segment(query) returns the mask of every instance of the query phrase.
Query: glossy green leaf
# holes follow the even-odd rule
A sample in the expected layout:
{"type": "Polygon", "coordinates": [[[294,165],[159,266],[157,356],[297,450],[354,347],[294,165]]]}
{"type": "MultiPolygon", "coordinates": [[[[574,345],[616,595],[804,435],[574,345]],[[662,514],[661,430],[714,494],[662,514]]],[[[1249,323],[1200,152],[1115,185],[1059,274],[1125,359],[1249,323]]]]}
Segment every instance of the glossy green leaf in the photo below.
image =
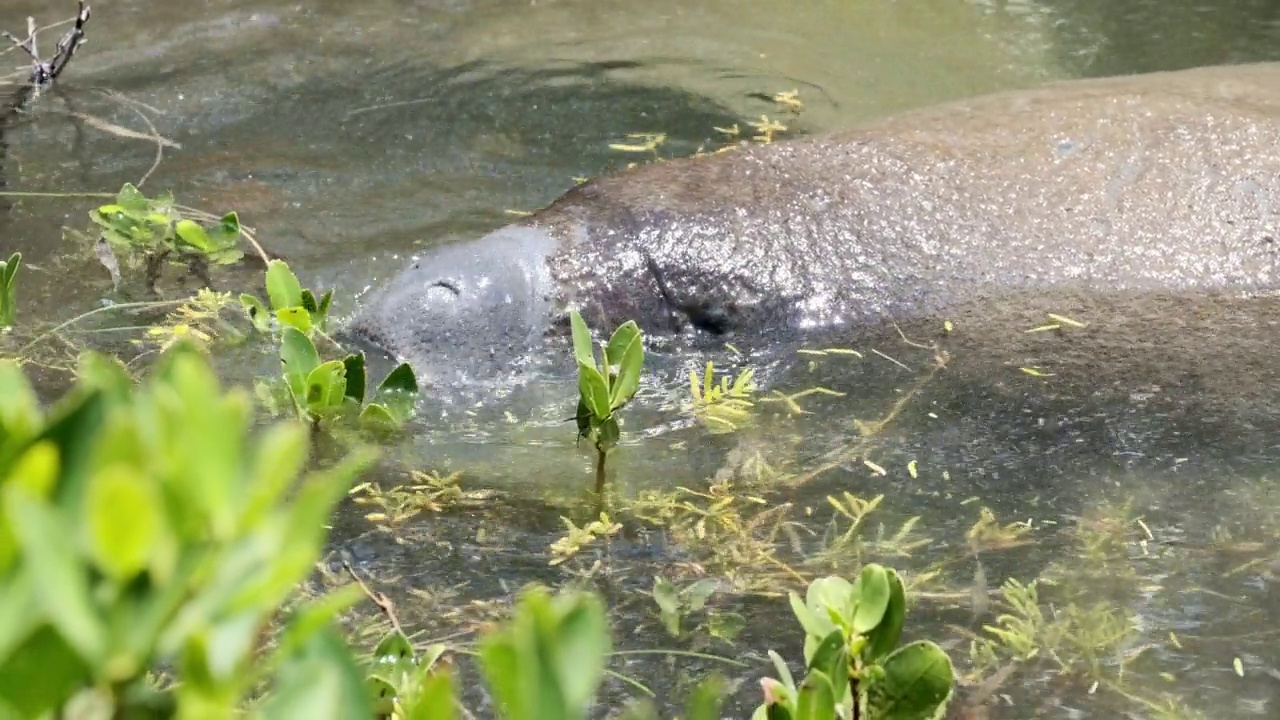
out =
{"type": "Polygon", "coordinates": [[[272,308],[277,311],[287,308],[300,307],[302,302],[302,288],[296,276],[284,261],[278,260],[271,260],[268,264],[266,275],[266,285],[272,308]]]}
{"type": "Polygon", "coordinates": [[[578,311],[574,310],[570,312],[571,331],[575,357],[578,366],[587,366],[595,369],[597,366],[594,354],[594,347],[590,330],[578,311]]]}
{"type": "Polygon", "coordinates": [[[798,690],[795,716],[796,720],[835,720],[836,716],[835,702],[830,679],[822,672],[818,670],[811,670],[808,674],[798,690]]]}
{"type": "Polygon", "coordinates": [[[889,601],[882,619],[875,629],[867,633],[868,642],[862,653],[865,659],[873,662],[893,651],[900,640],[905,622],[906,606],[905,591],[900,577],[896,571],[889,567],[887,574],[889,585],[889,601]]]}
{"type": "Polygon", "coordinates": [[[307,403],[310,410],[317,414],[330,412],[340,407],[345,396],[346,390],[345,365],[342,361],[334,360],[320,364],[310,372],[307,379],[307,403]]]}
{"type": "MultiPolygon", "coordinates": [[[[850,627],[856,601],[851,582],[837,576],[829,576],[813,580],[806,593],[806,604],[815,614],[828,616],[833,623],[837,622],[850,627]]],[[[819,636],[825,636],[830,628],[824,627],[819,636]]]]}
{"type": "Polygon", "coordinates": [[[638,389],[644,358],[643,342],[639,328],[634,321],[629,321],[617,328],[606,347],[605,353],[610,372],[612,376],[610,405],[612,409],[617,409],[630,401],[638,389]]]}
{"type": "Polygon", "coordinates": [[[579,364],[579,389],[580,395],[592,416],[598,421],[608,418],[611,413],[610,398],[607,382],[596,367],[583,364],[579,364]]]}
{"type": "Polygon", "coordinates": [[[290,327],[310,336],[312,329],[312,319],[310,314],[304,309],[300,307],[291,307],[278,310],[274,313],[277,319],[282,326],[290,327]]]}
{"type": "Polygon", "coordinates": [[[870,717],[883,717],[898,720],[931,720],[941,715],[951,696],[954,679],[953,667],[949,657],[940,647],[929,641],[920,641],[904,646],[886,657],[882,663],[883,677],[868,693],[870,717]]]}
{"type": "Polygon", "coordinates": [[[182,219],[175,224],[174,231],[178,239],[187,245],[202,253],[206,253],[216,248],[204,228],[194,221],[187,219],[182,219]]]}
{"type": "Polygon", "coordinates": [[[418,384],[412,367],[407,363],[401,363],[387,375],[377,388],[372,401],[383,405],[388,415],[397,425],[406,422],[413,416],[418,394],[418,384]]]}
{"type": "Polygon", "coordinates": [[[790,605],[794,615],[808,636],[815,637],[820,639],[825,637],[837,626],[824,614],[820,614],[811,609],[796,593],[790,592],[789,597],[790,605]]]}
{"type": "Polygon", "coordinates": [[[285,377],[299,402],[306,400],[306,380],[310,374],[320,363],[319,356],[311,339],[295,328],[285,327],[281,339],[281,356],[285,377]]]}
{"type": "Polygon", "coordinates": [[[849,678],[849,660],[848,649],[843,631],[838,629],[833,631],[818,644],[808,663],[808,669],[821,671],[830,681],[834,702],[840,703],[848,692],[849,678]]]}
{"type": "Polygon", "coordinates": [[[361,410],[359,417],[360,422],[367,425],[372,428],[380,429],[393,428],[397,426],[396,420],[385,406],[377,403],[370,403],[361,410]]]}
{"type": "Polygon", "coordinates": [[[98,469],[89,481],[86,503],[89,547],[97,568],[120,584],[128,583],[148,566],[153,547],[159,543],[163,530],[163,509],[155,488],[133,467],[114,465],[98,469]]]}
{"type": "Polygon", "coordinates": [[[359,405],[364,403],[366,388],[366,368],[364,352],[346,356],[342,361],[345,367],[345,373],[347,380],[345,394],[359,405]]]}
{"type": "Polygon", "coordinates": [[[241,228],[238,216],[235,212],[230,212],[220,218],[219,222],[207,230],[207,234],[212,247],[220,250],[233,248],[238,245],[241,232],[241,228]]]}
{"type": "Polygon", "coordinates": [[[857,602],[852,621],[852,627],[855,632],[865,634],[875,628],[883,619],[890,601],[890,582],[885,568],[879,564],[871,563],[864,566],[854,587],[854,596],[857,602]]]}
{"type": "Polygon", "coordinates": [[[401,363],[388,374],[380,384],[377,391],[382,392],[395,391],[415,394],[419,392],[419,388],[414,371],[408,363],[401,363]]]}

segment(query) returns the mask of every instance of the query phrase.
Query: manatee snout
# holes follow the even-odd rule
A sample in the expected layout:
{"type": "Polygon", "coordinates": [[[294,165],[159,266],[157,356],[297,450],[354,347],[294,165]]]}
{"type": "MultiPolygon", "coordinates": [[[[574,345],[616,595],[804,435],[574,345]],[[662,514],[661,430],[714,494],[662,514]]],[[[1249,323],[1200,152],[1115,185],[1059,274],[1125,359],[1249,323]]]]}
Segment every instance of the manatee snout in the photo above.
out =
{"type": "Polygon", "coordinates": [[[547,263],[556,243],[539,229],[509,226],[474,241],[444,245],[426,251],[367,302],[348,327],[349,333],[410,363],[425,382],[434,385],[493,379],[522,362],[552,323],[555,291],[547,263]]]}

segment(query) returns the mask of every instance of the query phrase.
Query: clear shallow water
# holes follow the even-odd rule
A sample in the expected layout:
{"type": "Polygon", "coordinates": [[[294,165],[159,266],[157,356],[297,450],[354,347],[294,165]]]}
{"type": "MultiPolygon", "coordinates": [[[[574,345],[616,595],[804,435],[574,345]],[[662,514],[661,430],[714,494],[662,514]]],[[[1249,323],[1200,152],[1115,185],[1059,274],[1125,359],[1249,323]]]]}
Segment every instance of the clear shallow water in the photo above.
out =
{"type": "MultiPolygon", "coordinates": [[[[1267,2],[1241,2],[1217,9],[1190,2],[813,2],[792,6],[742,1],[654,2],[213,2],[190,4],[122,0],[96,8],[87,44],[59,87],[13,135],[6,169],[12,190],[110,192],[147,174],[155,147],[75,124],[67,112],[84,113],[141,131],[146,123],[107,89],[142,103],[157,132],[176,142],[143,187],[216,212],[234,209],[312,285],[337,286],[340,313],[424,245],[478,234],[520,211],[545,205],[574,181],[636,159],[607,148],[629,132],[666,132],[665,155],[687,154],[715,137],[713,127],[781,112],[759,96],[798,89],[806,110],[787,122],[796,133],[817,131],[957,97],[1060,78],[1280,58],[1276,10],[1267,2]]],[[[765,647],[798,653],[786,604],[760,594],[785,588],[795,578],[702,556],[724,533],[702,540],[633,520],[654,515],[652,495],[683,486],[702,493],[715,475],[790,511],[776,539],[778,558],[807,574],[844,567],[803,562],[827,546],[828,494],[886,495],[872,525],[893,529],[915,514],[925,543],[906,557],[873,547],[868,554],[918,574],[944,562],[911,619],[919,633],[945,641],[965,667],[974,567],[963,536],[985,504],[1003,521],[1030,521],[1031,543],[981,555],[988,585],[1045,575],[1042,600],[1059,611],[1085,596],[1131,614],[1140,631],[1124,641],[1126,690],[1152,699],[1171,692],[1207,717],[1271,717],[1277,710],[1280,662],[1268,630],[1280,616],[1272,591],[1277,530],[1275,383],[1268,370],[1269,327],[1260,323],[1248,343],[1223,344],[1212,332],[1173,345],[1186,356],[1182,365],[1152,363],[1097,381],[1087,357],[1038,379],[1017,368],[1062,359],[1059,347],[1000,346],[984,355],[958,346],[947,371],[924,383],[932,355],[891,335],[848,338],[864,357],[827,357],[766,375],[772,386],[795,392],[818,384],[845,394],[802,398],[803,415],[766,403],[754,427],[738,435],[711,436],[688,421],[683,387],[653,383],[630,416],[626,446],[613,460],[625,534],[597,558],[594,547],[567,565],[581,571],[600,558],[596,582],[620,613],[618,644],[629,647],[697,647],[746,659],[739,707],[753,704],[765,647]],[[689,580],[700,565],[723,579],[711,609],[747,621],[734,646],[700,635],[666,638],[645,594],[655,573],[689,580]],[[910,402],[864,446],[853,421],[881,418],[918,385],[910,402]]],[[[418,468],[462,471],[464,489],[494,493],[381,531],[354,506],[335,519],[335,544],[397,597],[406,620],[437,636],[480,621],[525,581],[564,582],[565,570],[548,566],[548,547],[562,532],[561,515],[586,522],[590,459],[558,420],[570,410],[545,402],[564,386],[548,385],[540,397],[475,411],[429,409],[414,438],[388,452],[418,468]]],[[[19,199],[0,221],[0,251],[23,250],[31,266],[23,289],[23,318],[54,323],[113,299],[141,296],[135,282],[116,295],[104,270],[62,227],[85,229],[89,201],[19,199]]],[[[1000,687],[1013,703],[990,707],[991,717],[1155,717],[1107,688],[1088,695],[1089,681],[1064,682],[1039,665],[1000,687]]],[[[673,700],[711,664],[633,659],[618,665],[673,700]]],[[[275,366],[249,349],[226,355],[227,375],[243,381],[275,366]]],[[[30,12],[50,21],[48,3],[0,3],[0,22],[16,30],[30,12]]],[[[257,287],[258,267],[219,273],[223,290],[257,287]]],[[[388,467],[383,484],[406,482],[403,470],[388,467]]],[[[1117,652],[1109,650],[1102,664],[1116,678],[1117,652]]],[[[611,702],[632,691],[612,684],[611,702]]]]}

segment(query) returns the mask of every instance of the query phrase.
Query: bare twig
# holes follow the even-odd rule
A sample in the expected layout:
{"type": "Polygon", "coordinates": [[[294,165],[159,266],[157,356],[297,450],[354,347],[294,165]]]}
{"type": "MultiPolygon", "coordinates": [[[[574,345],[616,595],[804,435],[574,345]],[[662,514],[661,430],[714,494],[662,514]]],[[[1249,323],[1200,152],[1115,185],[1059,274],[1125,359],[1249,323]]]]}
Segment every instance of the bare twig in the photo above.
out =
{"type": "Polygon", "coordinates": [[[352,565],[347,561],[343,559],[343,567],[371,601],[378,607],[387,618],[395,631],[404,636],[404,632],[396,614],[393,602],[383,593],[372,590],[356,572],[352,565]]]}

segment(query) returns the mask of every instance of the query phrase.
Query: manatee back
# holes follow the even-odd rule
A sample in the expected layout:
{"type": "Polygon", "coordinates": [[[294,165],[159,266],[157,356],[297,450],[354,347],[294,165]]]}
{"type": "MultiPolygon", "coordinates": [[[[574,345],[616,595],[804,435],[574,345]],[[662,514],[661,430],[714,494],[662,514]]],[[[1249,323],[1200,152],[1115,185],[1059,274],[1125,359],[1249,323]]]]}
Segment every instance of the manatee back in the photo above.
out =
{"type": "Polygon", "coordinates": [[[560,199],[532,220],[569,240],[553,271],[571,288],[586,273],[583,263],[565,259],[586,247],[609,264],[575,300],[607,321],[638,317],[659,325],[672,311],[669,301],[719,309],[740,329],[822,326],[928,313],[983,296],[1036,287],[1067,287],[1092,290],[1254,290],[1277,285],[1276,239],[1280,230],[1280,64],[1215,68],[1053,84],[1038,89],[993,95],[908,113],[849,131],[654,164],[592,182],[560,199]]]}

